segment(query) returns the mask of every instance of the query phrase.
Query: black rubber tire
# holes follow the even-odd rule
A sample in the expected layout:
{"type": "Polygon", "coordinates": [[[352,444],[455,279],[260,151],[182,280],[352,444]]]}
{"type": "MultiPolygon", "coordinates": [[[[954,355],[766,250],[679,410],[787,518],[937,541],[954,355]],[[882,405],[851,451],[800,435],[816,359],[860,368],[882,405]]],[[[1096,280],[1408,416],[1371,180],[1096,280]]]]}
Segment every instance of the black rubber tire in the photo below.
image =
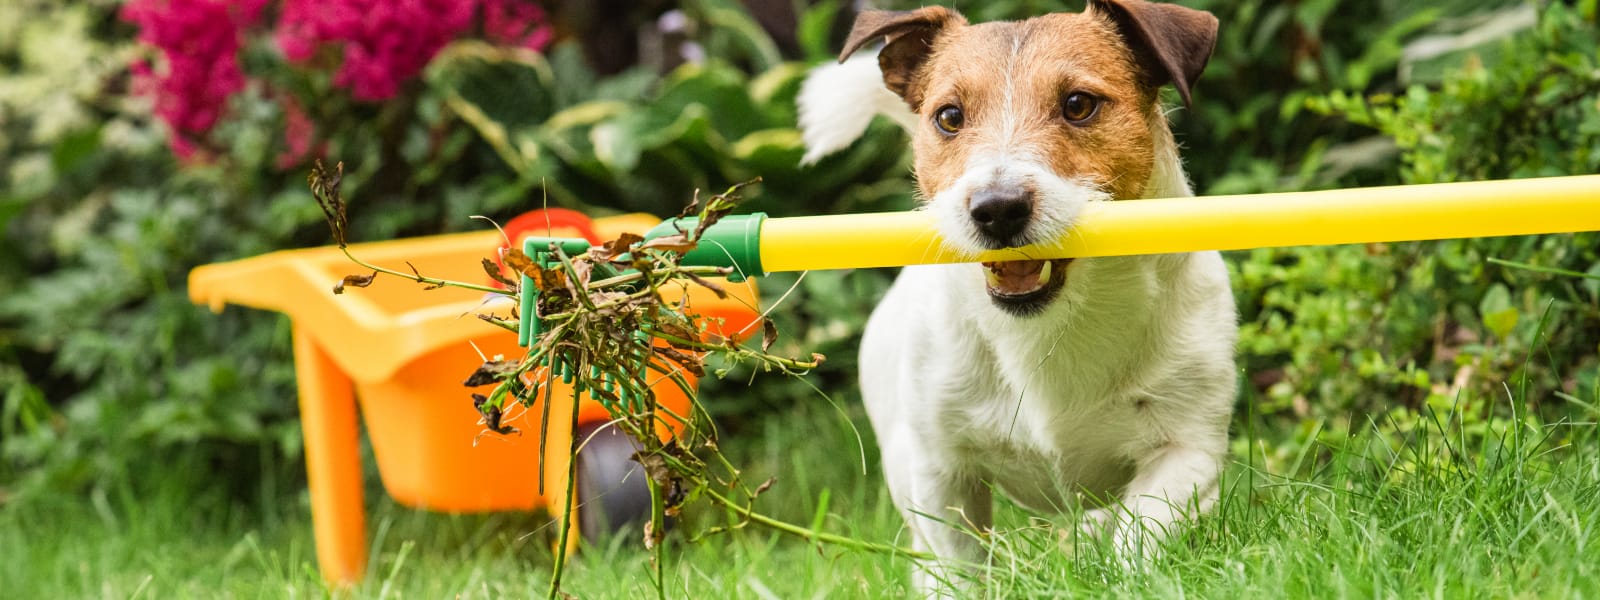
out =
{"type": "Polygon", "coordinates": [[[639,448],[634,441],[615,427],[605,427],[603,423],[581,424],[574,438],[582,445],[576,457],[576,492],[579,505],[578,516],[580,532],[586,541],[600,541],[630,526],[642,536],[642,531],[636,527],[649,520],[651,505],[649,490],[643,467],[631,458],[639,448]]]}

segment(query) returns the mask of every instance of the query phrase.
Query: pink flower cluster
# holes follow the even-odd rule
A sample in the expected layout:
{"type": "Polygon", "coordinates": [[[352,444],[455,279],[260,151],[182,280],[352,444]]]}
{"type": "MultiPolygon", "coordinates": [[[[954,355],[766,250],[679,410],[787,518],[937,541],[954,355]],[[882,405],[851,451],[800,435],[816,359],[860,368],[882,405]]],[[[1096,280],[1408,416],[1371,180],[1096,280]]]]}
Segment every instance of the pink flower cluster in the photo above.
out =
{"type": "MultiPolygon", "coordinates": [[[[531,0],[282,0],[273,37],[290,62],[308,64],[326,47],[341,55],[334,82],[360,101],[382,101],[397,95],[404,83],[415,77],[447,43],[471,32],[481,16],[481,36],[497,44],[543,50],[554,36],[545,12],[531,0]]],[[[128,0],[120,16],[139,28],[138,40],[159,49],[166,67],[158,70],[143,60],[132,65],[135,93],[155,98],[155,114],[172,129],[168,140],[175,155],[186,160],[193,158],[205,137],[222,116],[231,97],[245,87],[247,81],[237,59],[247,29],[257,22],[269,0],[128,0]]],[[[285,97],[288,152],[280,160],[294,160],[311,151],[314,126],[299,103],[285,97]]]]}
{"type": "Polygon", "coordinates": [[[169,146],[180,159],[191,159],[196,152],[198,140],[214,126],[221,116],[230,97],[245,87],[246,80],[240,68],[237,55],[242,43],[242,30],[256,21],[267,0],[132,0],[121,10],[121,18],[140,27],[138,40],[159,49],[165,61],[165,69],[158,71],[142,59],[131,66],[135,91],[155,98],[155,115],[170,126],[169,146]]]}
{"type": "Polygon", "coordinates": [[[542,10],[529,0],[285,0],[276,35],[278,46],[291,61],[304,63],[311,60],[322,45],[342,45],[343,62],[335,76],[335,84],[350,89],[354,98],[365,101],[380,101],[396,95],[401,85],[419,73],[445,45],[471,27],[478,12],[482,8],[486,36],[492,41],[541,49],[553,36],[542,10]]]}
{"type": "Polygon", "coordinates": [[[280,102],[284,115],[284,131],[285,149],[276,158],[276,165],[281,169],[287,170],[305,162],[312,157],[321,155],[323,148],[312,146],[316,136],[315,123],[298,101],[291,95],[284,95],[280,102]]]}
{"type": "Polygon", "coordinates": [[[543,9],[529,0],[484,0],[483,4],[485,37],[492,42],[503,45],[523,47],[541,52],[552,41],[554,32],[543,9]]]}

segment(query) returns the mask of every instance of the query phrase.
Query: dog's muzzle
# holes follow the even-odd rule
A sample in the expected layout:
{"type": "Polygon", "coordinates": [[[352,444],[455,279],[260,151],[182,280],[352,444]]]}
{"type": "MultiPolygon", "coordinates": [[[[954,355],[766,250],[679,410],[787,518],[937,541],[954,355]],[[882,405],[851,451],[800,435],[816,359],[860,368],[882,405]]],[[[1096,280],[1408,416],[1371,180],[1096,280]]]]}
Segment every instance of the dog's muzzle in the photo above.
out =
{"type": "Polygon", "coordinates": [[[1033,219],[1035,199],[1032,191],[1022,186],[1014,184],[998,184],[981,188],[972,194],[968,202],[968,212],[983,244],[992,249],[1025,245],[1024,234],[1033,219]]]}

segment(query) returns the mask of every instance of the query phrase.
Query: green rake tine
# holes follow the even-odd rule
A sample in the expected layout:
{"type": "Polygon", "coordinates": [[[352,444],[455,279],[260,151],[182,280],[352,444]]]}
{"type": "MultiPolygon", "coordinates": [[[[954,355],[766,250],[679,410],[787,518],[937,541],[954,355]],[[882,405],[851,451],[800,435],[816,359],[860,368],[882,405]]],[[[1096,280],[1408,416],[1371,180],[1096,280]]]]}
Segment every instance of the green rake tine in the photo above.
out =
{"type": "MultiPolygon", "coordinates": [[[[633,338],[638,344],[635,348],[636,369],[633,375],[633,381],[638,382],[646,381],[648,376],[648,363],[651,353],[651,346],[653,338],[642,330],[633,332],[633,338]]],[[[643,395],[648,393],[648,387],[638,386],[630,391],[630,409],[636,413],[642,413],[647,407],[643,395]]]]}

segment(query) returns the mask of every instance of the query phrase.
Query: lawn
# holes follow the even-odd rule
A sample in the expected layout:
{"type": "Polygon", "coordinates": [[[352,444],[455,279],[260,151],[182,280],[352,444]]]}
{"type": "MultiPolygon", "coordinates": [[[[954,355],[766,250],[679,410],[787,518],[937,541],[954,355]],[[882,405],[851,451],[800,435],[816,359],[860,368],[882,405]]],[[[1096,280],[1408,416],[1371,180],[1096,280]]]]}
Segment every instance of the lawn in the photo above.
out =
{"type": "MultiPolygon", "coordinates": [[[[1359,415],[1346,424],[1309,422],[1276,433],[1319,441],[1311,444],[1264,440],[1250,414],[1239,417],[1223,503],[1151,563],[1130,571],[1093,544],[1074,544],[1068,517],[1039,518],[1002,504],[984,576],[989,597],[1422,597],[1592,597],[1600,593],[1600,440],[1593,423],[1505,426],[1461,424],[1462,411],[1424,412],[1426,418],[1408,425],[1359,415]]],[[[168,478],[105,494],[7,506],[0,515],[0,575],[11,597],[294,597],[327,595],[315,569],[304,494],[238,504],[205,485],[204,469],[176,470],[168,478]]],[[[543,595],[549,574],[548,530],[538,515],[450,516],[408,511],[385,499],[373,501],[374,561],[355,597],[495,598],[543,595]]],[[[715,523],[720,515],[698,514],[671,537],[665,585],[667,597],[864,598],[909,596],[906,560],[811,543],[754,527],[691,541],[683,537],[715,523]]],[[[753,477],[779,477],[757,506],[779,517],[810,524],[822,496],[828,497],[824,529],[878,542],[905,542],[880,480],[869,440],[866,473],[851,429],[831,410],[802,406],[769,418],[760,429],[728,443],[731,456],[753,477]]],[[[633,598],[653,595],[648,558],[632,536],[615,538],[584,552],[568,574],[566,591],[582,598],[633,598]]]]}

